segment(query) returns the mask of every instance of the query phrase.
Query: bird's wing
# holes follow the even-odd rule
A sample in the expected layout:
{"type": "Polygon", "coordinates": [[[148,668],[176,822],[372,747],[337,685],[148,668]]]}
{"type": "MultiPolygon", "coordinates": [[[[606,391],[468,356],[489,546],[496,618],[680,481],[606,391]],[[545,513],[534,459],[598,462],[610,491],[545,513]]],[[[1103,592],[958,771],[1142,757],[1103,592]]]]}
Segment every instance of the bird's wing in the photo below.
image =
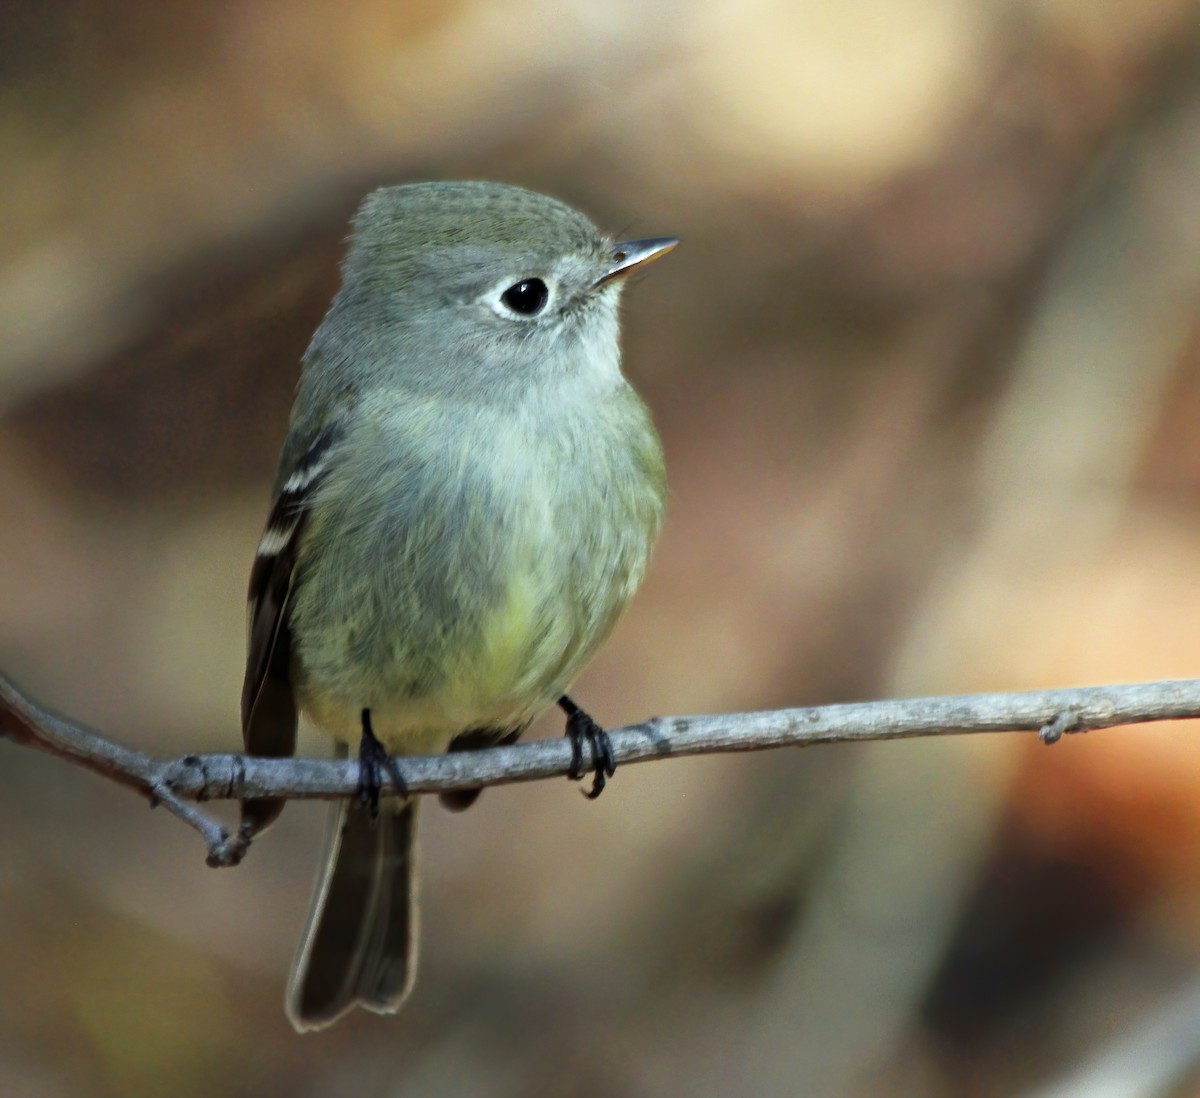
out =
{"type": "Polygon", "coordinates": [[[313,498],[329,469],[331,453],[342,431],[336,424],[323,430],[303,453],[277,492],[251,571],[248,598],[248,652],[242,699],[243,742],[249,754],[273,757],[291,756],[296,745],[297,707],[291,680],[291,639],[287,616],[288,600],[293,587],[296,565],[313,498]]]}

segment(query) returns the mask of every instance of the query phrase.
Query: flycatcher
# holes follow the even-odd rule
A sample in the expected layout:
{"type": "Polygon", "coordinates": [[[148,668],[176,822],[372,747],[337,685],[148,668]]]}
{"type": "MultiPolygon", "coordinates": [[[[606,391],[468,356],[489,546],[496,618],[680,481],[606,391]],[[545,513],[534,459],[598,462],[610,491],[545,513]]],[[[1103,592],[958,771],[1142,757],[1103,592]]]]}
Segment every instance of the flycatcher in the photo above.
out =
{"type": "MultiPolygon", "coordinates": [[[[660,444],[647,410],[620,372],[618,303],[624,278],[676,245],[669,237],[615,242],[581,214],[554,199],[500,183],[456,182],[387,187],[368,195],[355,218],[338,294],[307,350],[274,488],[274,500],[250,578],[248,656],[242,703],[244,742],[250,754],[277,757],[293,754],[300,712],[345,751],[357,742],[363,767],[363,797],[339,802],[310,914],[289,981],[286,1012],[299,1031],[326,1026],[356,1004],[383,1014],[397,1010],[412,986],[416,964],[415,797],[387,798],[377,820],[378,791],[386,773],[404,793],[394,756],[429,754],[513,742],[538,715],[556,704],[565,711],[579,779],[585,740],[593,751],[595,796],[614,767],[606,735],[567,695],[571,683],[612,628],[641,580],[664,513],[665,479],[660,444]]],[[[256,799],[243,803],[243,832],[252,835],[277,818],[283,802],[256,799]]],[[[477,791],[442,795],[451,808],[467,807],[477,791]]]]}

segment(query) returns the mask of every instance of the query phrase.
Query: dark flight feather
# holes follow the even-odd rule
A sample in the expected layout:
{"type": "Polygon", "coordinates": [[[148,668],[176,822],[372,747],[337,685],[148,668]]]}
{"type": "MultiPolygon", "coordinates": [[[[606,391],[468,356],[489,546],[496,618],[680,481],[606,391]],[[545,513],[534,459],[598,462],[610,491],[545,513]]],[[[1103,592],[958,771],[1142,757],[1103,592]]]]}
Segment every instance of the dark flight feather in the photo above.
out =
{"type": "MultiPolygon", "coordinates": [[[[319,435],[283,483],[271,509],[250,576],[249,591],[249,643],[242,697],[242,721],[244,745],[248,754],[269,757],[285,757],[294,754],[298,713],[291,677],[291,637],[287,617],[288,602],[295,580],[296,566],[312,499],[327,472],[330,451],[341,431],[333,425],[319,435]]],[[[273,798],[242,802],[242,828],[250,834],[257,833],[274,821],[282,810],[283,802],[273,798]]]]}

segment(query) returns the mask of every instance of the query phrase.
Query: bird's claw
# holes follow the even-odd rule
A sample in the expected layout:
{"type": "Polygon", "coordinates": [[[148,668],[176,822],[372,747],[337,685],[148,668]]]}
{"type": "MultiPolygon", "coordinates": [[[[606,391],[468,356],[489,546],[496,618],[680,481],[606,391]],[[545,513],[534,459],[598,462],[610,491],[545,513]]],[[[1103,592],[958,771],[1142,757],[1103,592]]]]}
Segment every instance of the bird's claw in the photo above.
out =
{"type": "Polygon", "coordinates": [[[589,745],[593,761],[591,771],[593,778],[591,788],[583,792],[588,799],[597,799],[606,787],[607,779],[615,774],[616,763],[610,738],[603,728],[584,711],[564,697],[559,703],[568,716],[565,734],[570,741],[572,754],[568,777],[577,781],[583,780],[587,772],[583,762],[583,746],[585,742],[589,745]]]}
{"type": "Polygon", "coordinates": [[[360,770],[357,797],[359,805],[369,810],[372,820],[378,817],[380,793],[384,785],[384,774],[390,779],[399,795],[407,794],[407,785],[396,760],[390,756],[374,734],[371,724],[369,709],[364,709],[362,715],[362,736],[360,742],[359,758],[360,770]]]}

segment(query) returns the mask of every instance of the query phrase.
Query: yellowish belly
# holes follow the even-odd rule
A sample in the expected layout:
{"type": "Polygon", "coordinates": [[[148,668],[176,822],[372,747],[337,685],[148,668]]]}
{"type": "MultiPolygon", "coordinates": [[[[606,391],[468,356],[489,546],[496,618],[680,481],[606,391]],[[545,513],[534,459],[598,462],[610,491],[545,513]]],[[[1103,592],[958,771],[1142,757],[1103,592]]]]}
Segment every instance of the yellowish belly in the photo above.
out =
{"type": "Polygon", "coordinates": [[[506,586],[506,599],[487,616],[470,650],[445,653],[442,676],[434,688],[415,697],[401,690],[390,691],[382,679],[369,693],[357,688],[352,697],[310,679],[301,690],[301,705],[319,729],[343,742],[356,745],[361,732],[361,715],[365,700],[369,699],[374,733],[393,754],[424,754],[445,751],[454,737],[467,729],[517,730],[525,726],[564,694],[573,678],[610,629],[624,603],[595,591],[589,604],[607,607],[607,613],[597,614],[578,601],[547,590],[544,581],[531,569],[515,575],[506,586]]]}

